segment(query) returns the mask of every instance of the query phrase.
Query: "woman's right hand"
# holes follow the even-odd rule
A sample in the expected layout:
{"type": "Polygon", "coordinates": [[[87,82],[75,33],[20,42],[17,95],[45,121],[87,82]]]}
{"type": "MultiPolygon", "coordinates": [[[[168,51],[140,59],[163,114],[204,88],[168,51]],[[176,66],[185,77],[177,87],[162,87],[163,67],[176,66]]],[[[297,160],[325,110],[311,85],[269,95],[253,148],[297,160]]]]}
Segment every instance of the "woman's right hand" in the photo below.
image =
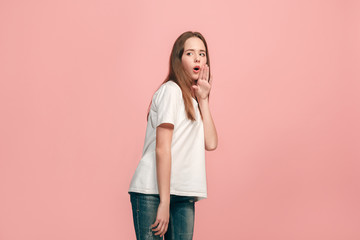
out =
{"type": "Polygon", "coordinates": [[[158,205],[157,215],[155,223],[151,225],[152,231],[156,232],[155,235],[160,235],[160,237],[164,236],[168,228],[169,218],[169,203],[166,203],[160,202],[159,207],[158,205]]]}

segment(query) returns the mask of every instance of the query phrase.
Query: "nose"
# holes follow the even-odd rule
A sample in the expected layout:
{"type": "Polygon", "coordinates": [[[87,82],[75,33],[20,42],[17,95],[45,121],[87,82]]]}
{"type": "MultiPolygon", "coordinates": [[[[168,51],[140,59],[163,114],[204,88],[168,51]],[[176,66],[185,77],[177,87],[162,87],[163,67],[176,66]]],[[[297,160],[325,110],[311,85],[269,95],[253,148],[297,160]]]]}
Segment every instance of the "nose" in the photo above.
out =
{"type": "Polygon", "coordinates": [[[200,62],[200,58],[199,54],[196,54],[195,57],[195,62],[200,62]]]}

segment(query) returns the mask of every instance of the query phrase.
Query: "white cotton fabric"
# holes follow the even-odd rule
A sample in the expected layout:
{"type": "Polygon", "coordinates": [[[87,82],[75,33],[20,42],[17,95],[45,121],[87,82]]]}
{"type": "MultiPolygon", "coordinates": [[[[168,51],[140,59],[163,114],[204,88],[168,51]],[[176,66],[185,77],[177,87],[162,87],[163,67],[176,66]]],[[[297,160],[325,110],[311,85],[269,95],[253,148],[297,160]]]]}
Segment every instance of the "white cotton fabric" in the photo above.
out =
{"type": "Polygon", "coordinates": [[[192,99],[196,115],[196,121],[192,121],[187,118],[181,89],[176,83],[170,80],[160,86],[153,96],[148,119],[142,157],[132,178],[128,191],[149,194],[159,194],[158,190],[156,170],[156,155],[155,151],[156,143],[156,127],[163,123],[170,123],[174,125],[174,128],[171,147],[171,167],[170,194],[185,196],[194,196],[199,200],[207,198],[207,186],[206,181],[205,158],[204,130],[203,124],[196,99],[192,99]]]}

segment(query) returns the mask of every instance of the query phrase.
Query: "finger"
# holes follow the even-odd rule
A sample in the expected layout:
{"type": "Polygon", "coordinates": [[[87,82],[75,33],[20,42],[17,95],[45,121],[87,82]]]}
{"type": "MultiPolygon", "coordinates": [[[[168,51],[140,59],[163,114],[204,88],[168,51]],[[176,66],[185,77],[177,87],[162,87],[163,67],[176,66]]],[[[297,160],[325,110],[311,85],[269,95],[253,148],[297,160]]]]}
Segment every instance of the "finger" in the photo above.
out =
{"type": "Polygon", "coordinates": [[[163,236],[167,231],[168,229],[168,224],[167,222],[163,236]]]}
{"type": "Polygon", "coordinates": [[[192,88],[197,91],[199,87],[196,85],[192,85],[192,88]]]}
{"type": "Polygon", "coordinates": [[[166,232],[165,228],[166,230],[166,225],[168,224],[164,223],[160,231],[154,235],[160,235],[161,236],[165,234],[166,232]]]}
{"type": "Polygon", "coordinates": [[[151,228],[153,228],[157,226],[158,225],[160,221],[157,219],[156,219],[155,223],[151,225],[151,228]]]}
{"type": "Polygon", "coordinates": [[[158,226],[156,228],[152,229],[152,231],[157,232],[160,230],[163,224],[162,222],[159,222],[158,226]]]}
{"type": "Polygon", "coordinates": [[[159,230],[154,233],[154,235],[160,235],[164,232],[162,230],[163,228],[159,230]]]}
{"type": "Polygon", "coordinates": [[[200,80],[202,75],[202,72],[203,70],[201,66],[200,68],[198,80],[200,80]]]}
{"type": "Polygon", "coordinates": [[[209,83],[209,71],[210,73],[209,67],[207,64],[206,67],[207,65],[206,70],[206,79],[209,83]]]}
{"type": "Polygon", "coordinates": [[[199,80],[202,80],[204,78],[204,74],[205,66],[204,64],[201,68],[201,70],[199,76],[199,80]]]}
{"type": "Polygon", "coordinates": [[[168,227],[168,224],[166,224],[166,225],[163,232],[160,236],[161,237],[163,237],[167,231],[168,227]]]}
{"type": "Polygon", "coordinates": [[[155,235],[159,235],[163,233],[165,228],[165,225],[164,227],[165,223],[160,223],[159,225],[159,229],[154,232],[156,232],[155,235]]]}
{"type": "Polygon", "coordinates": [[[213,75],[211,73],[209,81],[210,85],[212,85],[213,75]]]}

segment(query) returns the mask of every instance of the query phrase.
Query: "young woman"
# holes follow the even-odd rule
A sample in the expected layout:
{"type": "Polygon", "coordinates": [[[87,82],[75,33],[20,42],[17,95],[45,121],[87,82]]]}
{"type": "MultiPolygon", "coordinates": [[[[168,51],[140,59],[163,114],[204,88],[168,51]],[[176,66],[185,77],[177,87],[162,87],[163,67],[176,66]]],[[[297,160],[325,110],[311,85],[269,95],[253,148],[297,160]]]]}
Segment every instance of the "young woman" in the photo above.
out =
{"type": "Polygon", "coordinates": [[[166,240],[177,239],[185,240],[192,239],[193,234],[195,202],[207,197],[206,173],[205,168],[205,150],[210,151],[216,149],[218,140],[216,130],[209,107],[209,96],[212,80],[210,76],[210,62],[207,44],[203,36],[198,32],[189,32],[184,33],[178,37],[174,44],[170,58],[169,74],[158,90],[154,93],[148,114],[148,120],[142,157],[130,183],[129,191],[132,207],[134,225],[137,239],[161,239],[164,235],[166,240]]]}

